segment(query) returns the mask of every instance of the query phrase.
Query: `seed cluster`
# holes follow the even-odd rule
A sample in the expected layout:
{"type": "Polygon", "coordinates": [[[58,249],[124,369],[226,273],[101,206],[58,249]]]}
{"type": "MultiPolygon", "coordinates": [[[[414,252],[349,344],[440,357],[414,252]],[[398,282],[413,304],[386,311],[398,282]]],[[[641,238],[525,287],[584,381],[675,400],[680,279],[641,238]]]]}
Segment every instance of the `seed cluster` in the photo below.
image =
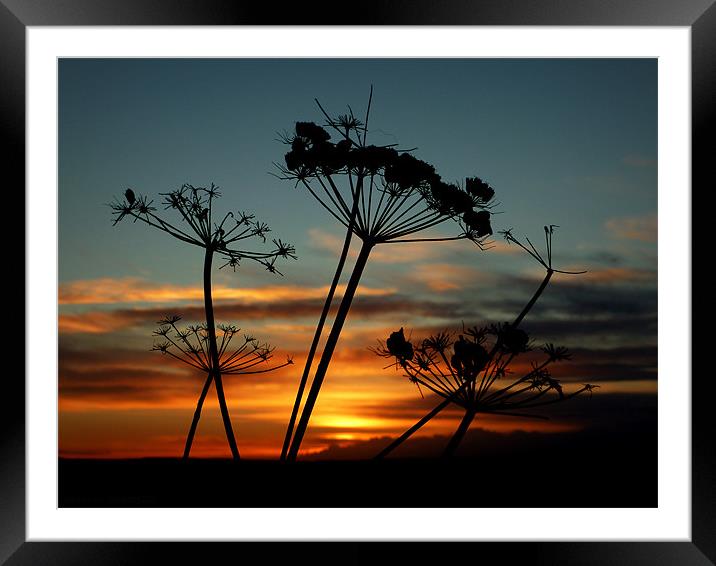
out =
{"type": "Polygon", "coordinates": [[[340,132],[340,140],[333,142],[329,131],[313,122],[296,122],[293,133],[284,135],[284,141],[292,148],[284,156],[285,165],[278,165],[284,179],[292,179],[304,184],[323,205],[345,224],[349,217],[349,200],[360,193],[380,192],[376,199],[360,194],[361,205],[356,222],[358,235],[372,237],[379,243],[402,237],[429,227],[449,218],[457,221],[463,230],[461,236],[479,243],[492,234],[490,207],[495,191],[488,183],[477,177],[468,177],[463,186],[443,180],[432,165],[392,146],[365,145],[365,131],[361,122],[345,116],[335,120],[329,120],[329,126],[340,132]],[[343,195],[333,179],[337,174],[350,177],[351,195],[343,195]],[[320,188],[311,186],[314,181],[327,190],[322,195],[320,188]]]}

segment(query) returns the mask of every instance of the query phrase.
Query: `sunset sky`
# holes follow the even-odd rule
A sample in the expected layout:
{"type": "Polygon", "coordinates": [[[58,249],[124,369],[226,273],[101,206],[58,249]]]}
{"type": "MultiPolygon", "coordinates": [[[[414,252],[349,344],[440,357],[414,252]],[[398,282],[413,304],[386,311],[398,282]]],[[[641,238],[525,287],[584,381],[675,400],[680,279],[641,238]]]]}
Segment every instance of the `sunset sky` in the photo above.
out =
{"type": "MultiPolygon", "coordinates": [[[[282,262],[283,278],[255,265],[213,272],[217,321],[230,323],[276,346],[276,364],[292,354],[296,364],[267,375],[225,377],[227,396],[241,456],[272,459],[278,455],[308,347],[340,250],[344,230],[306,191],[271,176],[287,149],[278,138],[298,121],[322,121],[314,97],[330,112],[364,114],[371,83],[374,88],[368,141],[377,144],[399,143],[433,165],[446,181],[479,175],[496,189],[495,245],[485,252],[466,241],[381,246],[372,254],[302,447],[305,453],[359,451],[365,440],[399,435],[437,403],[368,349],[401,325],[415,339],[439,331],[513,319],[537,287],[544,272],[532,259],[503,241],[496,231],[513,227],[515,235],[542,242],[544,224],[556,224],[553,259],[559,269],[589,270],[582,276],[557,275],[523,325],[537,345],[552,341],[573,351],[573,360],[555,368],[555,375],[566,382],[600,384],[592,398],[577,399],[552,411],[548,422],[479,416],[472,426],[502,433],[530,429],[547,433],[623,425],[623,432],[654,423],[657,383],[657,64],[655,59],[355,59],[93,59],[59,60],[59,444],[61,457],[180,456],[204,375],[151,351],[153,329],[164,314],[181,314],[188,321],[202,321],[202,252],[144,225],[125,222],[113,227],[109,203],[129,187],[153,198],[187,183],[220,186],[219,211],[249,210],[272,227],[272,235],[295,244],[299,260],[282,262]]],[[[191,454],[197,456],[230,456],[212,388],[191,454]]],[[[461,413],[449,410],[423,429],[422,437],[449,435],[457,426],[461,413]]],[[[458,227],[447,222],[429,235],[454,235],[458,227]]]]}

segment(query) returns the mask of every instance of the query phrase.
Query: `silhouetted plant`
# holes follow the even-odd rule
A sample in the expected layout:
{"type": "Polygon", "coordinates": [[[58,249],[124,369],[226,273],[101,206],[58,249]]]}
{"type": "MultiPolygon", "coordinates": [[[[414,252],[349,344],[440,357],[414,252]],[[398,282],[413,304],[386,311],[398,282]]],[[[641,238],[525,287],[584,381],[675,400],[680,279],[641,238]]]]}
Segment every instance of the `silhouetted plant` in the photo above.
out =
{"type": "Polygon", "coordinates": [[[380,146],[367,144],[368,124],[372,99],[372,87],[364,121],[359,120],[349,107],[347,113],[333,118],[315,101],[326,119],[325,128],[312,122],[296,122],[294,131],[283,135],[283,141],[292,147],[285,157],[285,164],[278,164],[279,178],[292,181],[306,189],[331,216],[347,229],[336,271],[317,326],[301,379],[284,441],[281,458],[295,460],[333,354],[361,277],[373,248],[378,245],[404,243],[469,239],[481,247],[491,233],[490,212],[494,191],[487,183],[476,177],[466,179],[464,186],[444,181],[431,165],[392,145],[380,146]],[[316,350],[348,252],[352,235],[359,237],[362,244],[326,342],[297,426],[296,421],[316,350]],[[412,235],[439,225],[451,219],[458,224],[459,233],[448,237],[408,238],[412,235]],[[338,137],[334,144],[328,130],[338,137]]]}
{"type": "MultiPolygon", "coordinates": [[[[190,325],[183,328],[176,327],[181,317],[174,315],[158,321],[159,327],[152,333],[158,339],[151,350],[161,352],[207,374],[187,438],[183,457],[188,458],[201,414],[202,407],[213,379],[210,335],[206,324],[190,325]]],[[[219,361],[218,367],[220,375],[244,375],[266,373],[282,368],[293,363],[290,356],[284,364],[259,369],[273,358],[274,347],[266,343],[261,343],[254,336],[243,334],[236,344],[234,339],[241,330],[232,325],[217,324],[217,342],[219,361]]]]}
{"type": "Polygon", "coordinates": [[[374,350],[379,356],[396,359],[396,364],[411,382],[451,401],[465,410],[464,418],[445,449],[444,456],[452,455],[477,414],[492,414],[544,419],[548,417],[523,411],[536,407],[563,401],[593,389],[594,385],[586,384],[576,391],[565,394],[560,382],[551,375],[548,368],[550,364],[571,358],[567,349],[549,344],[540,347],[545,357],[540,363],[533,362],[530,370],[518,377],[511,376],[510,364],[521,354],[530,351],[527,333],[505,324],[468,328],[456,339],[450,333],[442,333],[428,337],[417,347],[404,338],[402,328],[374,350]],[[491,347],[500,342],[497,352],[492,358],[488,354],[491,347]]]}
{"type": "Polygon", "coordinates": [[[538,363],[533,362],[530,370],[517,377],[512,377],[510,367],[514,360],[531,349],[528,333],[518,327],[541,295],[554,273],[574,274],[585,273],[557,270],[552,267],[552,238],[555,226],[545,226],[546,254],[540,254],[528,238],[525,246],[508,231],[501,232],[509,244],[517,244],[546,269],[546,274],[537,290],[513,322],[465,329],[456,340],[453,334],[445,332],[428,337],[416,346],[406,339],[403,328],[393,333],[373,351],[380,356],[395,359],[396,368],[401,369],[411,382],[444,398],[444,401],[378,454],[377,459],[388,454],[452,402],[464,409],[465,414],[444,452],[445,457],[452,455],[478,413],[544,419],[548,417],[523,411],[533,408],[563,401],[586,392],[591,394],[596,385],[586,384],[572,393],[565,393],[560,382],[549,373],[549,365],[570,358],[568,349],[550,344],[542,346],[543,359],[538,363]]]}
{"type": "MultiPolygon", "coordinates": [[[[126,189],[123,199],[116,199],[110,206],[115,217],[114,225],[127,218],[144,223],[165,232],[179,240],[204,249],[203,278],[203,288],[206,323],[205,331],[208,338],[209,377],[208,383],[214,382],[227,439],[234,459],[240,458],[233,431],[223,388],[219,348],[217,342],[212,293],[211,276],[214,254],[224,259],[224,263],[220,267],[230,267],[235,270],[244,259],[259,263],[272,273],[280,273],[275,266],[277,258],[296,258],[294,247],[277,239],[273,239],[273,248],[265,252],[239,249],[245,240],[258,239],[265,243],[270,229],[267,224],[255,220],[254,216],[239,211],[236,216],[231,212],[226,213],[219,222],[215,221],[213,206],[215,199],[221,196],[218,187],[212,183],[210,187],[196,187],[186,184],[168,193],[162,193],[164,209],[177,211],[182,223],[180,227],[159,216],[153,202],[143,195],[138,195],[131,189],[126,189]]],[[[196,409],[200,415],[203,401],[201,396],[196,409]]]]}

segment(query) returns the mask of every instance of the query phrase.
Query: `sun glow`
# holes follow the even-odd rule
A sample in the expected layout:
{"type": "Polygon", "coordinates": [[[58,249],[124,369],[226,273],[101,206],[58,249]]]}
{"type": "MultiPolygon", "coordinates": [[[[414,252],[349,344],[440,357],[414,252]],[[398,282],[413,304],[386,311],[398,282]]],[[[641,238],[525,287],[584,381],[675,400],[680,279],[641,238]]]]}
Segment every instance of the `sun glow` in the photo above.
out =
{"type": "Polygon", "coordinates": [[[325,415],[321,415],[317,414],[314,420],[314,426],[345,430],[360,429],[377,429],[392,428],[395,424],[394,420],[375,417],[367,417],[355,415],[341,415],[337,414],[325,415]]]}

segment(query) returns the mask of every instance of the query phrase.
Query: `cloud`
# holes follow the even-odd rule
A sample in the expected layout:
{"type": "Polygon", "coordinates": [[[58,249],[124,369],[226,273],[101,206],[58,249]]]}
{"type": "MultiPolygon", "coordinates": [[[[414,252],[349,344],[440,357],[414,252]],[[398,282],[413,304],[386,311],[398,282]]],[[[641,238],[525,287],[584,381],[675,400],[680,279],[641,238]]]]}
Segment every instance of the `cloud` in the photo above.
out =
{"type": "MultiPolygon", "coordinates": [[[[551,341],[570,347],[613,347],[651,344],[656,342],[657,316],[657,294],[655,285],[649,284],[652,271],[608,268],[577,277],[557,275],[525,320],[525,328],[537,342],[551,341]]],[[[423,331],[459,330],[463,322],[469,326],[510,320],[520,312],[539,284],[529,276],[500,275],[489,292],[461,293],[448,287],[455,279],[446,276],[438,269],[431,270],[442,274],[428,282],[436,289],[447,289],[439,296],[422,298],[419,293],[410,298],[402,294],[363,296],[360,289],[352,308],[349,323],[342,336],[342,344],[374,345],[376,339],[385,339],[387,333],[403,326],[417,336],[423,331]]],[[[274,340],[281,348],[302,349],[309,341],[323,302],[320,298],[249,304],[230,302],[217,304],[216,311],[218,321],[236,321],[247,331],[259,333],[258,338],[274,340]]],[[[62,313],[59,320],[61,337],[82,336],[110,337],[113,333],[142,327],[151,329],[156,321],[173,312],[182,315],[187,323],[204,320],[202,305],[193,304],[62,313]]],[[[469,271],[461,277],[472,277],[469,271]]]]}
{"type": "Polygon", "coordinates": [[[60,334],[74,334],[78,333],[101,334],[111,333],[123,329],[134,326],[140,323],[134,315],[140,311],[139,309],[132,311],[98,311],[75,314],[59,314],[58,325],[60,334]]]}
{"type": "MultiPolygon", "coordinates": [[[[193,407],[206,378],[205,373],[190,367],[171,357],[144,350],[119,349],[106,347],[92,350],[68,348],[60,344],[58,359],[58,376],[60,405],[64,408],[85,409],[89,407],[130,408],[142,407],[159,409],[173,407],[193,407]]],[[[229,392],[238,387],[252,386],[257,387],[268,382],[278,387],[286,384],[285,379],[296,372],[289,366],[271,373],[225,376],[227,398],[232,398],[229,392]]],[[[267,367],[279,365],[286,359],[278,354],[268,362],[267,367]]]]}
{"type": "MultiPolygon", "coordinates": [[[[138,350],[103,347],[90,350],[64,346],[61,342],[59,353],[59,374],[60,402],[63,407],[140,407],[157,408],[193,406],[205,378],[203,373],[167,356],[144,349],[138,350]]],[[[395,425],[387,426],[385,420],[417,419],[436,404],[436,399],[426,391],[424,400],[416,387],[408,382],[401,370],[390,366],[389,360],[378,357],[361,341],[358,345],[345,343],[333,358],[327,380],[328,388],[322,392],[321,410],[326,412],[323,425],[338,428],[363,429],[366,422],[359,423],[357,419],[381,419],[385,430],[392,430],[395,425]],[[327,422],[331,415],[341,415],[342,425],[327,422]],[[352,414],[355,426],[348,424],[352,414]]],[[[642,347],[572,348],[573,360],[551,365],[550,370],[554,376],[564,380],[568,387],[576,387],[575,383],[593,382],[602,386],[604,391],[645,391],[648,383],[654,384],[657,377],[657,346],[642,347]],[[619,387],[607,386],[613,382],[619,387]]],[[[226,377],[228,399],[238,399],[243,413],[262,419],[285,419],[297,382],[305,360],[306,351],[295,352],[295,365],[269,373],[226,377]]],[[[515,360],[510,367],[513,376],[518,377],[529,370],[531,361],[541,361],[545,356],[538,350],[515,360]]],[[[416,342],[430,333],[417,328],[413,335],[416,342]]],[[[283,353],[277,352],[270,365],[278,365],[284,361],[283,353]]]]}
{"type": "Polygon", "coordinates": [[[650,346],[627,346],[601,349],[579,348],[571,348],[572,360],[568,362],[552,365],[550,371],[556,378],[570,378],[585,382],[649,380],[657,380],[658,351],[656,345],[650,346]]]}
{"type": "Polygon", "coordinates": [[[59,386],[59,403],[61,408],[114,407],[148,407],[165,408],[195,404],[203,381],[200,375],[183,368],[163,368],[155,362],[133,367],[113,367],[107,364],[94,366],[90,365],[74,365],[64,363],[60,357],[58,382],[59,386]]]}
{"type": "MultiPolygon", "coordinates": [[[[202,321],[205,315],[203,306],[195,305],[163,307],[120,309],[109,311],[90,311],[79,313],[62,313],[59,317],[60,333],[106,333],[141,325],[152,324],[171,313],[181,314],[185,321],[202,321]]],[[[361,286],[357,292],[358,296],[351,309],[351,318],[377,318],[396,317],[396,313],[409,313],[413,316],[426,316],[452,319],[461,313],[459,303],[412,299],[399,295],[373,296],[364,294],[361,286]]],[[[262,321],[280,319],[298,319],[306,317],[317,319],[323,306],[323,299],[301,299],[252,304],[240,303],[218,303],[215,307],[217,321],[262,321]]],[[[335,313],[338,302],[334,301],[331,313],[335,313]]]]}
{"type": "Polygon", "coordinates": [[[658,221],[656,212],[643,215],[617,218],[613,218],[606,221],[605,227],[612,237],[645,242],[656,242],[658,231],[658,221]]]}
{"type": "MultiPolygon", "coordinates": [[[[150,282],[140,278],[128,277],[126,278],[105,278],[70,281],[59,286],[59,301],[60,305],[139,303],[166,303],[190,301],[203,301],[203,288],[196,286],[180,286],[150,282]]],[[[212,294],[215,301],[242,301],[254,303],[268,303],[280,301],[323,298],[328,293],[329,286],[309,287],[290,285],[279,286],[275,285],[258,288],[236,288],[215,284],[212,289],[212,294]]],[[[379,296],[392,294],[396,290],[392,288],[381,288],[361,287],[361,293],[366,296],[379,296]]],[[[346,285],[340,285],[337,290],[337,294],[342,294],[346,285]]]]}
{"type": "MultiPolygon", "coordinates": [[[[500,274],[488,271],[481,267],[475,267],[445,263],[425,263],[415,267],[407,279],[419,283],[429,290],[440,293],[470,289],[476,286],[498,288],[508,282],[513,282],[516,276],[508,274],[500,274]]],[[[652,269],[642,269],[627,267],[608,267],[597,269],[591,269],[577,276],[561,276],[552,284],[563,285],[578,285],[583,287],[587,285],[595,285],[648,284],[657,282],[657,271],[652,269]]],[[[544,270],[533,269],[520,285],[525,286],[527,279],[533,285],[544,277],[544,270]]],[[[567,266],[562,269],[568,271],[581,271],[581,266],[567,266]]]]}
{"type": "MultiPolygon", "coordinates": [[[[569,322],[581,324],[585,321],[615,319],[625,316],[657,316],[657,302],[656,273],[638,270],[615,271],[607,269],[594,271],[590,280],[590,273],[576,276],[556,274],[529,315],[529,319],[552,317],[569,322]],[[611,284],[637,281],[639,284],[611,284]],[[654,283],[647,285],[644,281],[654,283]]],[[[520,312],[526,302],[534,293],[541,278],[523,275],[512,275],[504,274],[492,293],[480,299],[480,303],[486,310],[504,312],[520,312]]]]}
{"type": "MultiPolygon", "coordinates": [[[[582,279],[581,284],[587,284],[592,283],[597,284],[644,283],[649,283],[656,284],[657,280],[657,271],[650,269],[641,269],[625,267],[614,267],[586,271],[588,272],[580,276],[582,279]]],[[[579,282],[578,278],[572,279],[565,279],[564,283],[570,283],[579,282]]]]}
{"type": "Polygon", "coordinates": [[[478,282],[487,282],[495,278],[481,269],[472,267],[445,263],[424,263],[415,267],[406,278],[414,284],[418,284],[431,291],[441,293],[453,291],[459,291],[478,282]]]}

